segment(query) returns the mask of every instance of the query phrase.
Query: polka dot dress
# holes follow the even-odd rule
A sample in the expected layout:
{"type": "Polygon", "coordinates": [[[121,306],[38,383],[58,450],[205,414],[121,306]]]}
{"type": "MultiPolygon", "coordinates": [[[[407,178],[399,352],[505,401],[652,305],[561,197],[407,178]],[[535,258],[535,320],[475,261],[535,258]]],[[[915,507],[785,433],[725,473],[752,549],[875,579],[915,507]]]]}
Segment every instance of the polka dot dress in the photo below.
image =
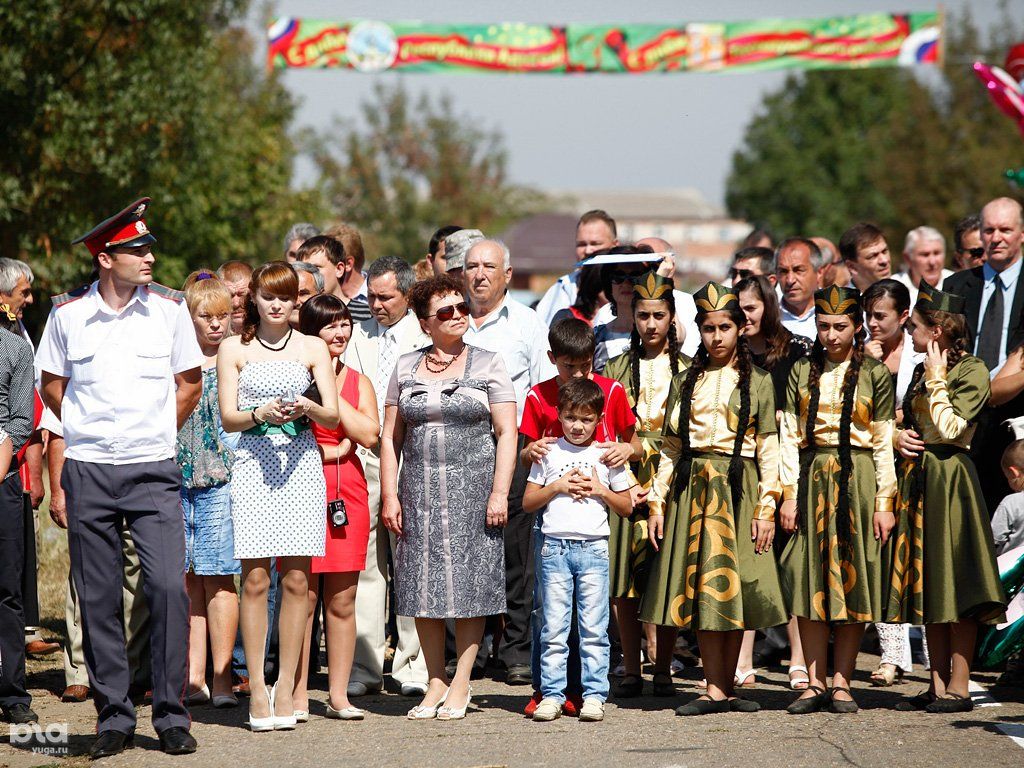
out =
{"type": "MultiPolygon", "coordinates": [[[[295,437],[285,434],[254,435],[243,433],[235,456],[231,487],[235,559],[243,559],[293,556],[323,556],[325,551],[326,521],[326,490],[321,458],[312,431],[307,429],[295,437]]],[[[260,406],[288,391],[303,393],[311,383],[310,371],[301,363],[293,360],[248,362],[241,370],[239,380],[239,408],[244,410],[260,406]]]]}

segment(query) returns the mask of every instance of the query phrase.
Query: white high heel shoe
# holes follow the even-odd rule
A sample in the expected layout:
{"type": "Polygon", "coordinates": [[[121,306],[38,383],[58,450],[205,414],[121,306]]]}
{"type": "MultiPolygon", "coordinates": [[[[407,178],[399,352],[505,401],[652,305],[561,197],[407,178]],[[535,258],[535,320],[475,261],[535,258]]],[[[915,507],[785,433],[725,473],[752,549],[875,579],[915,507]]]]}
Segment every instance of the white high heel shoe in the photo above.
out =
{"type": "Polygon", "coordinates": [[[252,732],[265,732],[274,730],[274,725],[275,719],[273,715],[273,697],[269,686],[266,690],[271,702],[270,717],[255,718],[251,714],[251,698],[250,701],[250,706],[249,725],[252,732]]]}
{"type": "Polygon", "coordinates": [[[472,688],[470,687],[467,693],[467,698],[465,704],[460,708],[456,708],[445,705],[438,708],[436,719],[441,720],[451,720],[464,719],[472,698],[472,688]]]}
{"type": "Polygon", "coordinates": [[[431,706],[418,705],[409,710],[407,714],[407,720],[436,719],[439,709],[442,708],[447,698],[450,688],[447,689],[438,702],[431,706]]]}
{"type": "Polygon", "coordinates": [[[287,716],[276,716],[275,711],[276,682],[270,692],[270,705],[273,722],[273,730],[294,730],[297,724],[297,720],[294,714],[287,716]]]}

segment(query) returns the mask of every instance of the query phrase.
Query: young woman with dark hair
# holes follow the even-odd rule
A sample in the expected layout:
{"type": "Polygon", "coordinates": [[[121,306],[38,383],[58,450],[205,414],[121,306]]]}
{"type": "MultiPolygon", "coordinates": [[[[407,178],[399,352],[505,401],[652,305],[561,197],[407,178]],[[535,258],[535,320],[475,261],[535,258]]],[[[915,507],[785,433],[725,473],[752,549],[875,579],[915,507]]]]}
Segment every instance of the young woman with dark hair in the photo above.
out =
{"type": "MultiPolygon", "coordinates": [[[[672,378],[688,365],[690,359],[680,352],[675,319],[676,315],[672,281],[649,271],[647,278],[633,285],[633,321],[629,350],[607,362],[604,375],[622,382],[637,420],[637,435],[643,447],[643,457],[630,465],[645,496],[649,492],[657,471],[666,401],[672,378]]],[[[630,697],[641,694],[643,682],[641,676],[639,604],[650,566],[650,551],[647,539],[647,505],[645,501],[636,506],[630,518],[610,517],[611,595],[623,651],[624,677],[614,691],[617,697],[630,697]]],[[[674,695],[671,668],[677,628],[671,626],[658,628],[653,649],[649,646],[649,654],[655,657],[654,690],[655,696],[674,695]]]]}
{"type": "Polygon", "coordinates": [[[787,619],[771,547],[776,505],[779,494],[776,413],[772,383],[767,373],[751,364],[749,349],[740,332],[746,321],[735,294],[724,286],[710,282],[694,295],[702,344],[689,369],[674,376],[667,401],[661,456],[649,498],[648,538],[655,553],[641,605],[640,620],[696,631],[707,681],[707,693],[676,710],[679,715],[758,710],[759,704],[735,697],[734,676],[743,630],[780,625],[787,619]]]}
{"type": "Polygon", "coordinates": [[[866,622],[882,621],[882,600],[888,537],[894,523],[893,510],[896,482],[893,451],[894,401],[891,377],[884,365],[864,354],[864,326],[858,291],[834,286],[815,293],[817,337],[810,356],[797,362],[792,368],[781,424],[781,475],[784,499],[780,512],[782,527],[793,534],[780,560],[782,582],[791,613],[797,617],[811,685],[787,709],[792,715],[819,711],[830,704],[834,713],[856,712],[858,708],[850,692],[850,683],[866,622]],[[829,636],[834,632],[835,669],[831,694],[825,688],[829,636]]]}
{"type": "Polygon", "coordinates": [[[990,520],[976,470],[968,452],[977,418],[989,398],[989,372],[982,360],[966,353],[968,338],[963,298],[928,287],[920,290],[910,324],[914,350],[927,353],[924,363],[917,368],[903,404],[904,420],[896,444],[903,459],[900,467],[899,522],[885,620],[926,625],[932,674],[930,689],[897,705],[897,709],[922,709],[934,713],[969,712],[973,707],[968,685],[979,623],[997,624],[1005,620],[1006,597],[997,570],[990,520]]]}
{"type": "MultiPolygon", "coordinates": [[[[773,284],[764,275],[753,275],[737,281],[733,287],[746,318],[746,325],[743,330],[754,364],[768,372],[772,379],[777,410],[783,406],[790,371],[797,360],[807,356],[812,346],[811,340],[791,332],[782,325],[779,302],[773,284]]],[[[809,682],[796,619],[792,617],[786,626],[790,649],[788,674],[790,687],[794,690],[805,690],[809,682]]],[[[744,636],[736,671],[737,686],[742,687],[756,682],[756,670],[754,666],[754,654],[755,632],[747,631],[744,636]]],[[[790,536],[778,531],[772,545],[776,556],[780,555],[790,536]]]]}
{"type": "Polygon", "coordinates": [[[550,323],[552,327],[562,320],[568,318],[575,318],[583,321],[592,327],[594,318],[598,310],[608,302],[604,289],[600,266],[581,266],[577,281],[577,297],[573,305],[557,312],[550,323]]]}

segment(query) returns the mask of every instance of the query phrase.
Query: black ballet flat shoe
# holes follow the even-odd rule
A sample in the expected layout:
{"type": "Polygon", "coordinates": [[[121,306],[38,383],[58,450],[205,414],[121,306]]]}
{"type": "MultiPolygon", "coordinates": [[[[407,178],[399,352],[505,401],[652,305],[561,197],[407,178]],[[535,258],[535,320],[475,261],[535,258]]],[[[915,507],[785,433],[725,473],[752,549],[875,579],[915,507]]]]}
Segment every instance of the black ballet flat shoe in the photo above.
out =
{"type": "Polygon", "coordinates": [[[926,707],[937,699],[931,691],[926,690],[921,693],[903,700],[897,703],[894,708],[897,711],[909,712],[910,711],[924,711],[926,707]]]}
{"type": "Polygon", "coordinates": [[[760,711],[761,707],[759,703],[751,700],[742,698],[737,696],[733,698],[729,699],[731,713],[732,712],[751,713],[760,711]]]}
{"type": "Polygon", "coordinates": [[[731,711],[730,699],[717,700],[701,697],[690,702],[675,709],[676,716],[694,716],[719,713],[726,713],[731,711]]]}
{"type": "Polygon", "coordinates": [[[833,687],[830,696],[830,708],[833,713],[842,714],[850,714],[859,712],[859,706],[852,698],[852,694],[849,688],[839,688],[833,687]],[[844,691],[851,695],[851,701],[834,699],[834,695],[836,691],[844,691]]]}
{"type": "Polygon", "coordinates": [[[643,680],[640,675],[632,674],[626,674],[616,686],[614,692],[615,698],[633,698],[641,695],[643,688],[643,680]]]}
{"type": "Polygon", "coordinates": [[[656,697],[669,697],[674,696],[676,692],[671,675],[667,673],[655,673],[653,677],[653,695],[656,697]]]}
{"type": "Polygon", "coordinates": [[[791,703],[787,708],[788,713],[794,715],[801,715],[819,712],[829,703],[829,695],[824,689],[817,686],[809,686],[807,690],[816,691],[814,696],[799,698],[791,703]]]}
{"type": "Polygon", "coordinates": [[[90,749],[89,756],[91,760],[95,760],[120,754],[123,750],[133,748],[134,733],[126,733],[107,729],[99,734],[90,749]]]}
{"type": "Polygon", "coordinates": [[[965,713],[973,710],[974,704],[971,698],[948,693],[945,697],[936,698],[924,708],[927,713],[965,713]]]}
{"type": "Polygon", "coordinates": [[[161,749],[164,753],[172,755],[190,754],[195,752],[197,748],[197,743],[186,728],[178,726],[166,729],[159,734],[159,740],[161,749]]]}

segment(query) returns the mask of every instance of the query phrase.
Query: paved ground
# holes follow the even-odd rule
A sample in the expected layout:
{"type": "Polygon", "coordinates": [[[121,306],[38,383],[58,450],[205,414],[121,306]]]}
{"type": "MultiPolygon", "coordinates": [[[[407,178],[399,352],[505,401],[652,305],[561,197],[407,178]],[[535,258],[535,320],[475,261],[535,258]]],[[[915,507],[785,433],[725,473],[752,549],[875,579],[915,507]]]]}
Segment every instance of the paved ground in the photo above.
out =
{"type": "MultiPolygon", "coordinates": [[[[695,695],[698,669],[678,681],[678,695],[672,699],[643,698],[609,703],[606,722],[588,725],[566,717],[549,724],[534,723],[520,716],[528,691],[488,680],[474,681],[474,708],[464,722],[408,722],[401,716],[415,702],[396,695],[378,695],[357,700],[371,715],[360,724],[323,719],[325,691],[313,691],[312,720],[294,732],[251,734],[245,725],[246,707],[235,710],[193,709],[194,731],[201,748],[194,756],[172,758],[161,754],[149,721],[150,708],[140,707],[136,748],[101,764],[107,766],[260,766],[266,768],[340,765],[360,768],[546,766],[677,768],[745,766],[791,768],[802,766],[961,766],[969,763],[982,768],[1020,768],[1024,763],[1024,690],[995,687],[995,673],[975,676],[1000,705],[979,707],[968,715],[932,715],[894,712],[891,707],[904,694],[917,693],[925,683],[920,671],[892,689],[870,689],[866,676],[878,658],[864,654],[854,691],[863,709],[858,715],[789,716],[782,710],[792,697],[780,672],[767,674],[746,695],[760,702],[767,710],[757,714],[727,714],[684,719],[674,716],[672,709],[695,695]],[[1016,743],[1004,730],[1021,739],[1016,743]]],[[[46,765],[79,766],[87,764],[86,752],[92,740],[94,710],[90,704],[64,705],[55,695],[62,687],[62,675],[54,663],[32,662],[30,681],[41,723],[67,723],[69,757],[38,755],[0,741],[0,766],[23,768],[46,765]]]]}

